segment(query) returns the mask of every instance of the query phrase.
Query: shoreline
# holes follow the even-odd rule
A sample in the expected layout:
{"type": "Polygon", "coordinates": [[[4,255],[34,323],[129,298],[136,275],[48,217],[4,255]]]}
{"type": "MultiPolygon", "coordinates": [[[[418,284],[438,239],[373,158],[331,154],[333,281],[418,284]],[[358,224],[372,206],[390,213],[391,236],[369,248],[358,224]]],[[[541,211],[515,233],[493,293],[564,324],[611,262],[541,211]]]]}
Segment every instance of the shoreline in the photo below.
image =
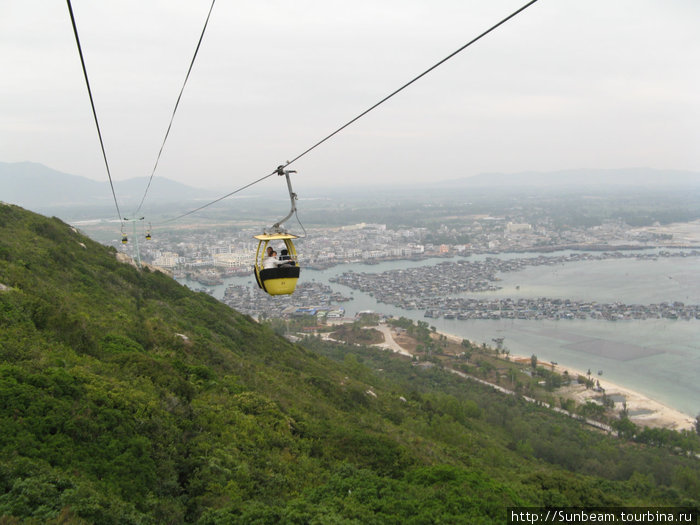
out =
{"type": "MultiPolygon", "coordinates": [[[[656,400],[640,392],[613,382],[600,376],[591,374],[591,379],[598,382],[607,396],[622,397],[630,414],[629,419],[638,426],[661,428],[679,431],[684,430],[693,430],[695,425],[695,418],[656,400]]],[[[574,382],[571,386],[559,390],[581,404],[600,396],[601,393],[574,382]]],[[[538,365],[549,367],[561,375],[565,370],[574,379],[580,375],[588,378],[587,372],[561,364],[553,364],[546,361],[538,360],[538,365]]],[[[520,363],[529,363],[532,357],[515,354],[509,354],[510,361],[520,363]]],[[[461,342],[464,338],[452,334],[437,332],[456,342],[461,342]]],[[[619,411],[622,407],[622,401],[615,401],[615,410],[619,411]]]]}

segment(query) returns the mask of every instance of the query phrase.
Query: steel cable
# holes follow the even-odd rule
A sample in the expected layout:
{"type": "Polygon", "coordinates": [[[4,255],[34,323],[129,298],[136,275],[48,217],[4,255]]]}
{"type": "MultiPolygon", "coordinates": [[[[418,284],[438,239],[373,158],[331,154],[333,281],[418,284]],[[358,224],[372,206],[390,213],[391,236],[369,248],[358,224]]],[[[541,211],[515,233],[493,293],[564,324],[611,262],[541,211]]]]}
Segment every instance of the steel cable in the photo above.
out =
{"type": "Polygon", "coordinates": [[[216,0],[212,0],[212,2],[198,42],[184,81],[172,113],[169,124],[159,151],[145,191],[140,203],[134,214],[136,216],[141,209],[145,200],[149,190],[162,153],[173,123],[175,115],[177,110],[189,77],[202,42],[211,14],[216,0]]]}
{"type": "MultiPolygon", "coordinates": [[[[464,50],[502,25],[538,1],[539,0],[532,0],[527,3],[465,44],[388,95],[310,147],[286,163],[285,167],[290,165],[303,157],[364,116],[438,67],[464,50]]],[[[271,173],[244,186],[195,209],[164,222],[171,222],[195,213],[262,181],[277,173],[277,169],[271,173]]]]}
{"type": "Polygon", "coordinates": [[[117,199],[105,150],[104,142],[102,136],[97,115],[93,97],[90,85],[83,54],[76,24],[71,4],[71,0],[67,0],[68,7],[78,50],[91,105],[95,123],[103,156],[114,201],[121,227],[123,233],[123,225],[122,218],[117,199]]]}

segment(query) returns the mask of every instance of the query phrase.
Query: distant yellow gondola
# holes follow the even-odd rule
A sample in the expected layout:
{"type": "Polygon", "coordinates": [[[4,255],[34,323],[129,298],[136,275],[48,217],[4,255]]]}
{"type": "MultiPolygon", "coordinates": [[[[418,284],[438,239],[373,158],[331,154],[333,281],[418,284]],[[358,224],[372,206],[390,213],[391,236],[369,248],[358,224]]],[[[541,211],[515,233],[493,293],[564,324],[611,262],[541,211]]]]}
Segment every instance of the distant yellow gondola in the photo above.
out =
{"type": "Polygon", "coordinates": [[[126,235],[123,235],[121,240],[122,244],[126,244],[128,243],[128,239],[126,235]]]}

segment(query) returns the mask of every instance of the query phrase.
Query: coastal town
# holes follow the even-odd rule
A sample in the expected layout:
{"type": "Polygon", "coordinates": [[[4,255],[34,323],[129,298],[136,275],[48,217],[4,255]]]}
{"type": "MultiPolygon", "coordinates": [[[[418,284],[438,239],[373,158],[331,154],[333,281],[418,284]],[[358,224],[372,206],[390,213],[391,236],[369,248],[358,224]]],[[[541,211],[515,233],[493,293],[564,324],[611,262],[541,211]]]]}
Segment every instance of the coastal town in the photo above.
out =
{"type": "MultiPolygon", "coordinates": [[[[408,310],[422,310],[426,318],[491,320],[495,319],[554,320],[589,319],[615,321],[634,319],[670,319],[691,320],[700,319],[700,306],[676,301],[647,304],[602,303],[556,298],[480,298],[466,295],[499,290],[500,275],[536,266],[555,266],[570,263],[616,259],[645,260],[698,257],[700,253],[688,238],[676,238],[663,230],[635,229],[614,221],[603,226],[560,231],[544,222],[537,225],[509,222],[504,217],[477,217],[460,229],[446,227],[392,229],[383,224],[359,224],[338,228],[310,229],[306,237],[297,241],[302,268],[322,269],[350,263],[372,266],[380,262],[396,260],[447,260],[414,268],[397,269],[381,272],[345,272],[329,281],[371,295],[376,301],[408,310]]],[[[193,289],[212,293],[212,287],[223,284],[226,277],[250,275],[257,243],[252,237],[254,230],[235,230],[154,235],[154,241],[142,242],[139,256],[143,261],[168,271],[183,282],[198,283],[193,289]]],[[[251,283],[230,285],[222,300],[234,308],[256,317],[288,317],[300,311],[329,312],[334,318],[345,313],[339,304],[350,299],[322,284],[301,282],[294,296],[270,298],[251,283]]],[[[119,246],[122,251],[135,248],[119,246]]]]}
{"type": "MultiPolygon", "coordinates": [[[[700,305],[676,301],[651,304],[626,304],[619,301],[608,303],[557,298],[482,298],[464,296],[499,290],[499,275],[535,266],[556,266],[569,263],[618,259],[653,260],[660,258],[677,258],[700,257],[700,252],[694,251],[661,251],[655,254],[627,252],[604,252],[600,253],[578,252],[561,255],[527,257],[508,259],[488,257],[480,261],[461,260],[441,262],[431,265],[385,271],[380,273],[347,271],[328,281],[372,296],[379,303],[390,304],[404,310],[424,310],[423,317],[468,320],[496,320],[500,319],[539,320],[563,320],[586,319],[612,321],[656,319],[685,320],[700,320],[700,305]]],[[[331,318],[344,317],[345,311],[339,304],[353,299],[322,283],[302,281],[293,295],[272,297],[262,292],[251,280],[248,284],[232,284],[227,287],[222,300],[231,307],[257,318],[270,317],[287,318],[300,315],[327,316],[331,318]]],[[[213,273],[205,284],[221,284],[224,279],[213,273]]],[[[194,289],[207,292],[212,289],[204,286],[194,289]]]]}
{"type": "MultiPolygon", "coordinates": [[[[607,222],[600,226],[559,228],[546,218],[534,223],[515,222],[504,217],[480,216],[467,216],[457,225],[440,224],[434,227],[390,228],[386,224],[360,223],[341,227],[309,228],[306,235],[296,241],[300,263],[307,268],[325,268],[339,264],[361,262],[369,264],[387,260],[420,259],[461,255],[531,252],[544,253],[566,250],[608,251],[637,250],[648,248],[693,248],[698,246],[693,237],[670,233],[661,228],[633,228],[619,221],[607,222]]],[[[206,231],[188,229],[152,231],[152,240],[124,245],[116,238],[111,244],[120,251],[159,267],[181,274],[188,273],[193,276],[246,274],[254,262],[257,242],[252,236],[261,232],[258,228],[213,228],[206,231]]]]}

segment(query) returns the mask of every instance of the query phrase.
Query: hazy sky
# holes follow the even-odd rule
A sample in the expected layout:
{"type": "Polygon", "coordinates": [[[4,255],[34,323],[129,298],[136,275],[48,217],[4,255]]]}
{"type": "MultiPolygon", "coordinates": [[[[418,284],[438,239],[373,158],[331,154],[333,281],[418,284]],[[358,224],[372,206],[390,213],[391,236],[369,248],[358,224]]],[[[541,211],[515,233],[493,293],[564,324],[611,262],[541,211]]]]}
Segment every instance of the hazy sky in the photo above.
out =
{"type": "MultiPolygon", "coordinates": [[[[311,185],[420,182],[469,176],[483,172],[638,167],[700,170],[700,0],[541,0],[504,25],[294,164],[297,189],[311,185]]],[[[525,3],[520,0],[274,0],[244,1],[218,0],[156,174],[192,185],[232,190],[271,172],[278,164],[294,157],[525,3]]],[[[150,174],[211,2],[206,0],[72,0],[112,175],[117,180],[150,174]]],[[[0,162],[39,162],[61,171],[98,180],[107,180],[66,3],[46,0],[0,0],[0,162]]]]}

